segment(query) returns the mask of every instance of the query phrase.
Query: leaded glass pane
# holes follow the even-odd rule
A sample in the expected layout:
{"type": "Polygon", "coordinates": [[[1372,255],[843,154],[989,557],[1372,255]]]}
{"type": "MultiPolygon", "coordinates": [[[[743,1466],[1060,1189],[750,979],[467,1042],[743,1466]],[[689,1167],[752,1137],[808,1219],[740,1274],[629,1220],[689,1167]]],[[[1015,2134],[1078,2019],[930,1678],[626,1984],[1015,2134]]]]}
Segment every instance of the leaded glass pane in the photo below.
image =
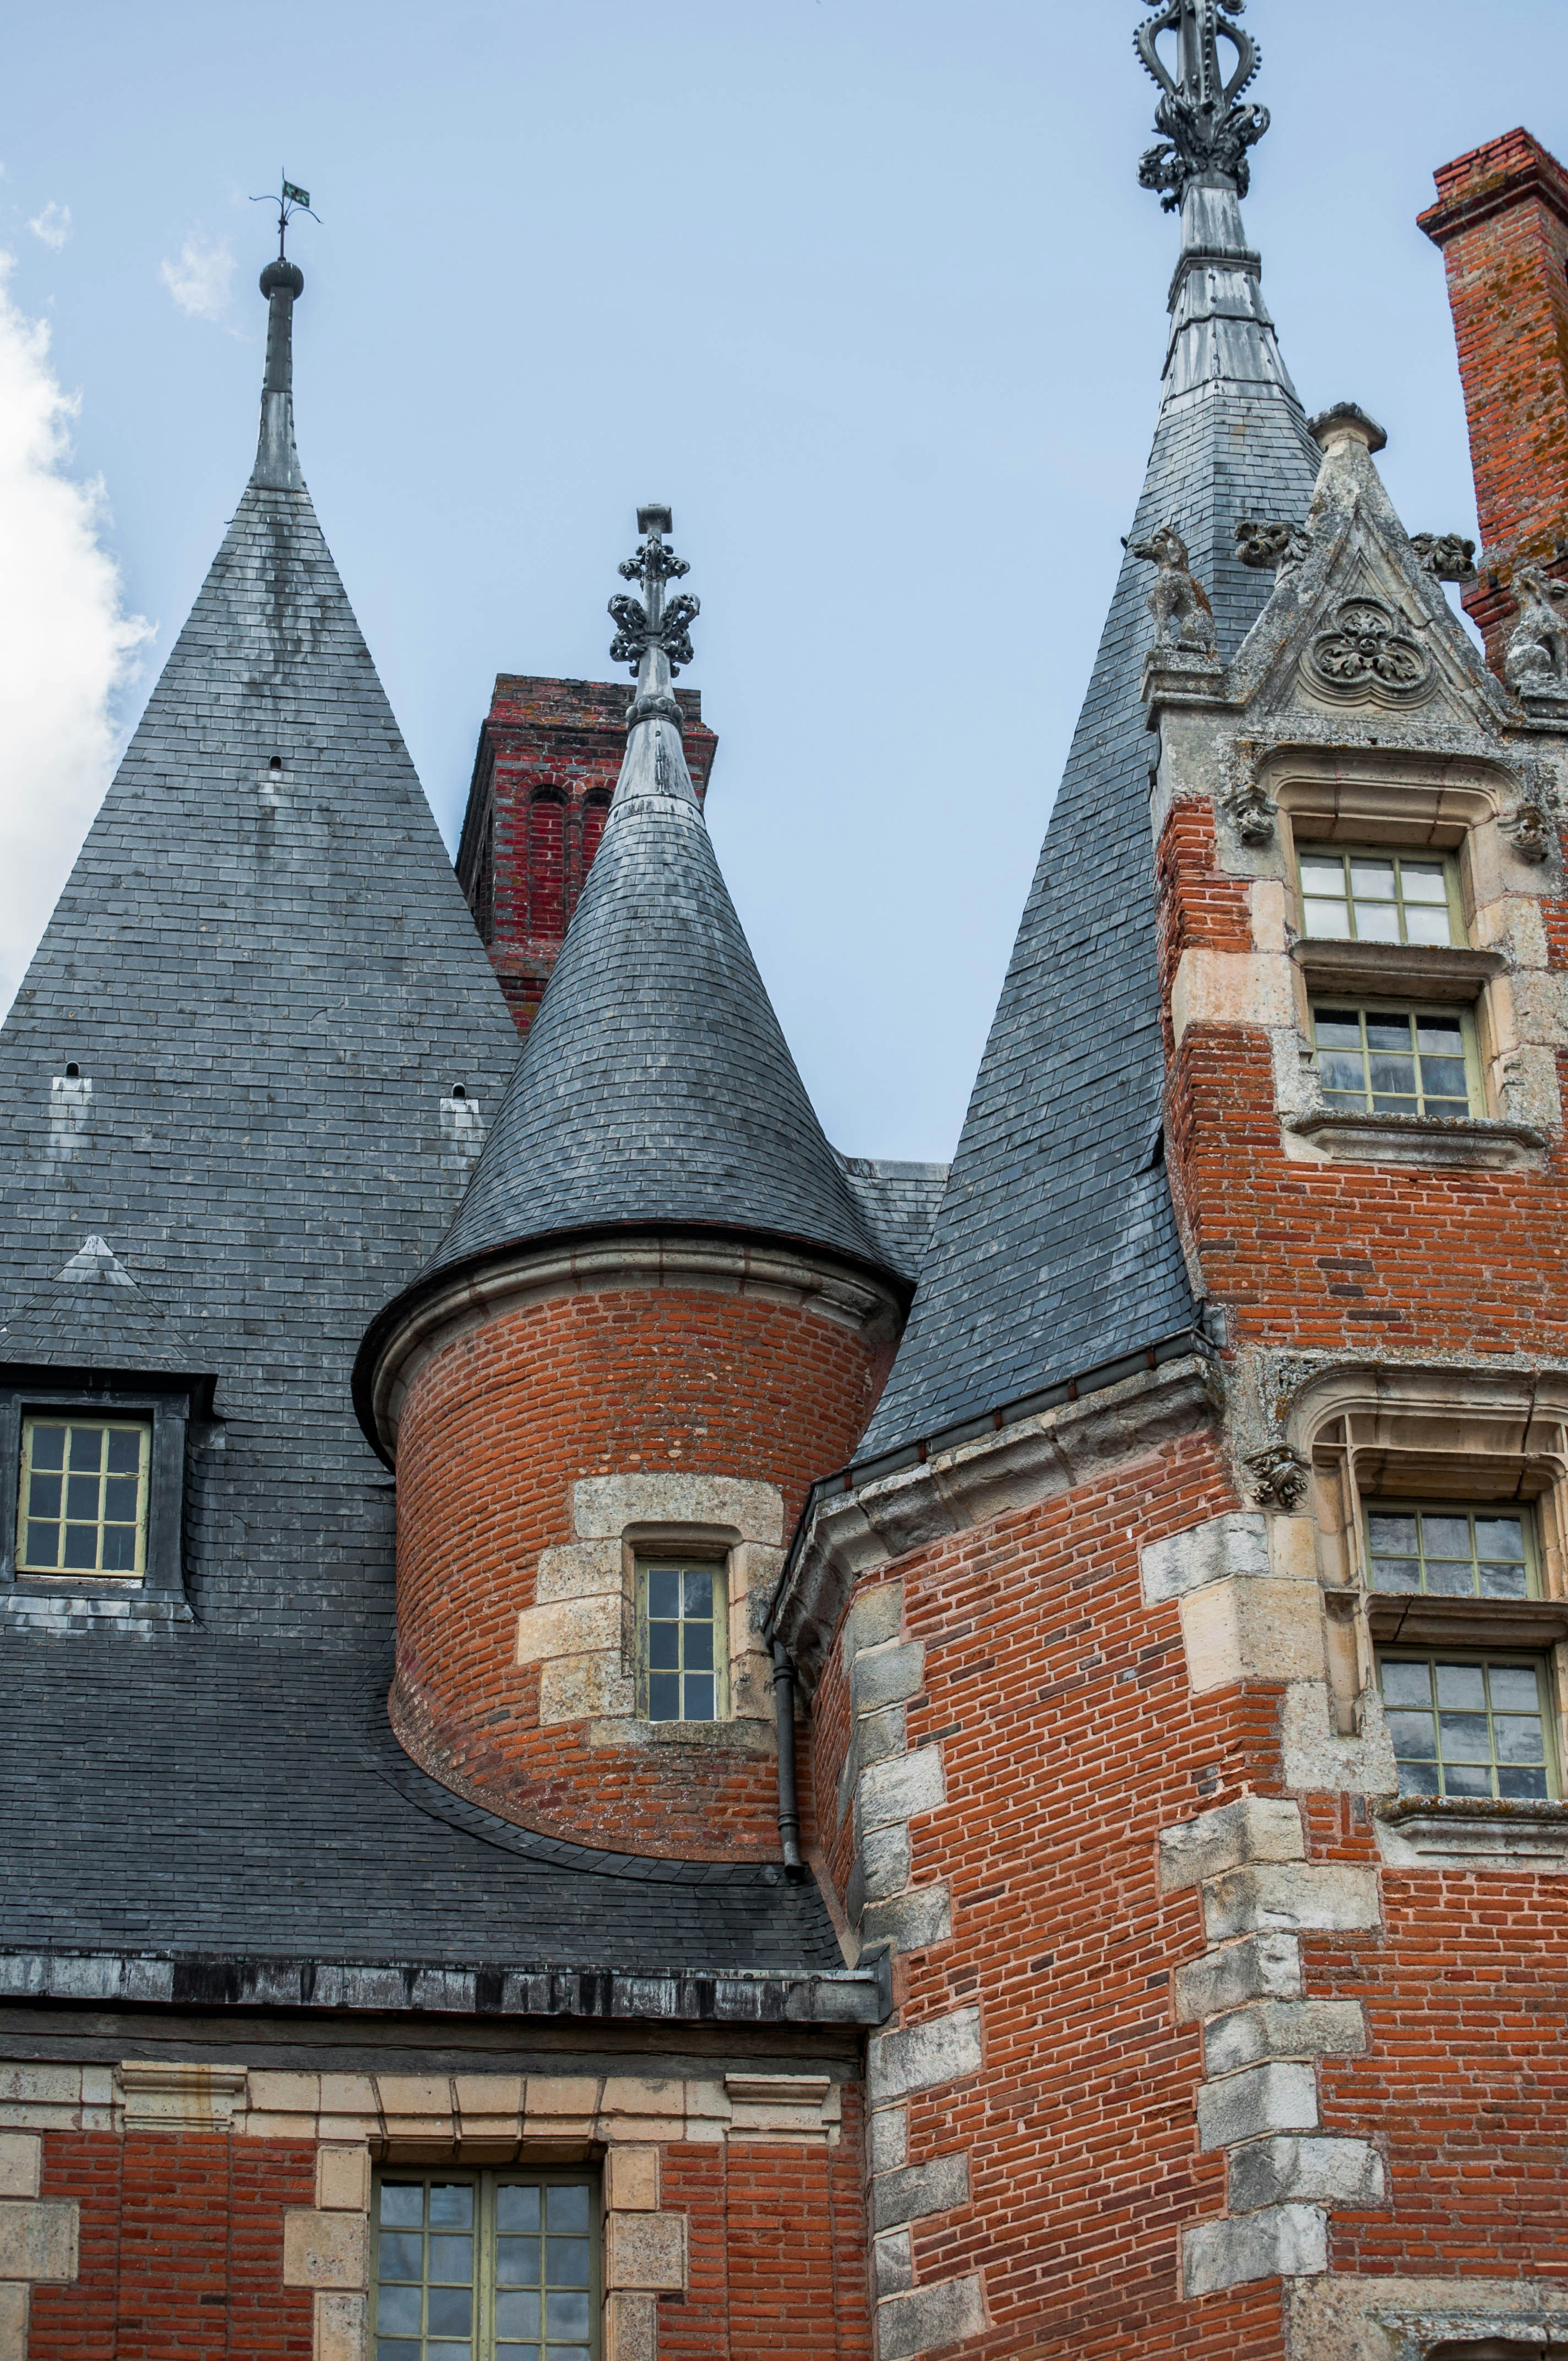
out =
{"type": "Polygon", "coordinates": [[[24,1422],[19,1510],[19,1571],[38,1574],[78,1573],[135,1578],[144,1572],[148,1500],[151,1431],[149,1422],[28,1416],[24,1422]]]}
{"type": "Polygon", "coordinates": [[[1340,852],[1319,847],[1300,852],[1299,866],[1303,930],[1310,938],[1445,946],[1453,940],[1450,864],[1441,858],[1412,858],[1398,853],[1340,852]]]}
{"type": "Polygon", "coordinates": [[[1552,1765],[1549,1696],[1543,1662],[1499,1662],[1485,1655],[1464,1659],[1403,1655],[1381,1657],[1379,1670],[1387,1720],[1403,1794],[1512,1800],[1543,1799],[1556,1792],[1552,1765]]]}
{"type": "Polygon", "coordinates": [[[647,1711],[651,1720],[713,1720],[720,1711],[719,1678],[727,1657],[725,1581],[721,1571],[712,1566],[676,1566],[652,1565],[643,1570],[643,1665],[647,1711]]]}
{"type": "Polygon", "coordinates": [[[1365,1520],[1371,1588],[1382,1592],[1521,1599],[1531,1595],[1531,1533],[1526,1510],[1507,1511],[1447,1504],[1405,1508],[1369,1507],[1365,1520]]]}
{"type": "Polygon", "coordinates": [[[449,2172],[387,2177],[378,2188],[374,2361],[593,2361],[598,2323],[596,2202],[591,2182],[565,2177],[527,2180],[497,2171],[461,2177],[449,2172]]]}

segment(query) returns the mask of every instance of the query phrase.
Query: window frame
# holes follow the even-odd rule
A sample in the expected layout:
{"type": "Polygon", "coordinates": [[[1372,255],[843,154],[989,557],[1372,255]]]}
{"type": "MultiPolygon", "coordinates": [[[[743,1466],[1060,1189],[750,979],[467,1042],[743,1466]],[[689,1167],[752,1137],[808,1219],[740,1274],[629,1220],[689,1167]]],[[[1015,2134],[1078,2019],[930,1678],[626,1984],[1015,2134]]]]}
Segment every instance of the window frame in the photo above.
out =
{"type": "MultiPolygon", "coordinates": [[[[139,1587],[145,1579],[152,1485],[153,1419],[72,1409],[45,1411],[24,1406],[21,1412],[16,1516],[16,1569],[19,1576],[59,1582],[62,1577],[110,1582],[122,1588],[139,1587]],[[135,1561],[132,1568],[82,1567],[57,1565],[46,1567],[25,1561],[25,1532],[34,1523],[52,1524],[60,1534],[66,1527],[86,1521],[68,1514],[70,1478],[86,1472],[74,1467],[71,1435],[90,1428],[138,1435],[135,1561]],[[35,1475],[45,1477],[58,1471],[62,1488],[60,1516],[50,1520],[35,1516],[31,1504],[31,1481],[35,1475]],[[60,1427],[65,1436],[60,1470],[36,1468],[32,1459],[35,1431],[44,1426],[60,1427]]],[[[121,1525],[126,1521],[106,1519],[104,1495],[100,1489],[94,1524],[101,1553],[111,1522],[121,1525]]],[[[110,1470],[93,1470],[95,1483],[106,1483],[110,1470]]]]}
{"type": "MultiPolygon", "coordinates": [[[[1454,1797],[1444,1788],[1406,1791],[1401,1782],[1400,1799],[1417,1796],[1443,1803],[1457,1801],[1483,1806],[1488,1804],[1506,1810],[1511,1804],[1544,1801],[1560,1804],[1563,1799],[1556,1672],[1552,1651],[1482,1644],[1437,1646],[1391,1641],[1376,1643],[1374,1653],[1374,1675],[1380,1708],[1386,1718],[1390,1709],[1383,1693],[1383,1666],[1387,1662],[1419,1663],[1431,1666],[1480,1664],[1487,1669],[1530,1669],[1537,1682],[1547,1793],[1544,1798],[1512,1798],[1496,1793],[1481,1797],[1454,1797]]],[[[1500,1768],[1494,1754],[1489,1764],[1495,1778],[1500,1768]]],[[[1486,1709],[1489,1725],[1496,1718],[1489,1700],[1486,1709]]],[[[1434,1718],[1442,1711],[1434,1694],[1432,1711],[1434,1718]]],[[[1441,1773],[1447,1765],[1440,1749],[1438,1759],[1441,1773]]]]}
{"type": "MultiPolygon", "coordinates": [[[[655,1728],[714,1728],[731,1720],[729,1664],[729,1590],[728,1553],[712,1556],[687,1550],[659,1552],[643,1543],[636,1549],[634,1565],[637,1712],[640,1719],[655,1728]],[[715,1585],[715,1605],[713,1613],[715,1706],[713,1716],[695,1722],[685,1718],[654,1719],[650,1708],[650,1617],[648,1608],[648,1576],[654,1571],[703,1572],[712,1576],[715,1585]]],[[[679,1677],[686,1677],[683,1664],[679,1677]]]]}
{"type": "MultiPolygon", "coordinates": [[[[372,2177],[367,2334],[368,2351],[374,2356],[379,2338],[378,2317],[381,2291],[379,2262],[380,2194],[386,2181],[473,2185],[476,2191],[474,2305],[469,2345],[477,2361],[493,2361],[496,2354],[494,2257],[496,2194],[504,2184],[535,2187],[585,2186],[588,2192],[589,2232],[588,2334],[586,2341],[590,2361],[599,2361],[604,2295],[604,2206],[600,2174],[593,2166],[532,2166],[524,2160],[502,2165],[466,2164],[462,2161],[401,2164],[389,2160],[377,2167],[372,2177]]],[[[545,2361],[551,2342],[542,2324],[536,2343],[545,2361]]],[[[429,2340],[422,2331],[419,2338],[411,2341],[423,2346],[429,2340]]]]}
{"type": "Polygon", "coordinates": [[[0,1378],[0,1593],[38,1599],[105,1598],[184,1602],[184,1511],[189,1429],[198,1412],[197,1389],[209,1390],[203,1380],[136,1383],[85,1376],[73,1385],[55,1376],[37,1385],[0,1378]],[[139,1420],[151,1423],[144,1565],[140,1578],[69,1569],[38,1573],[17,1565],[23,1423],[28,1416],[60,1417],[73,1414],[86,1421],[139,1420]]]}
{"type": "Polygon", "coordinates": [[[1331,1116],[1363,1116],[1371,1121],[1463,1122],[1481,1119],[1486,1113],[1481,1048],[1474,1005],[1460,1002],[1425,1003],[1414,995],[1400,1001],[1351,991],[1336,993],[1313,988],[1308,996],[1309,1038],[1314,1073],[1324,1110],[1331,1116]],[[1333,1007],[1356,1011],[1364,1027],[1368,1017],[1384,1015],[1406,1017],[1418,1027],[1424,1017],[1460,1024],[1467,1092],[1464,1115],[1428,1112],[1424,1106],[1381,1111],[1369,1104],[1347,1104],[1345,1093],[1329,1092],[1323,1082],[1318,1031],[1319,1015],[1333,1007]]]}
{"type": "MultiPolygon", "coordinates": [[[[1296,905],[1301,939],[1310,944],[1350,943],[1360,949],[1414,950],[1464,949],[1469,943],[1457,850],[1431,844],[1418,846],[1392,842],[1358,844],[1303,835],[1292,829],[1292,848],[1296,905]],[[1441,945],[1412,945],[1405,933],[1406,907],[1399,868],[1406,861],[1442,865],[1449,930],[1447,943],[1441,945]],[[1392,943],[1356,932],[1355,897],[1348,877],[1348,864],[1355,860],[1394,862],[1396,869],[1396,895],[1391,906],[1398,914],[1402,932],[1392,943]],[[1302,873],[1303,860],[1339,858],[1345,866],[1345,905],[1352,932],[1343,935],[1319,935],[1306,925],[1308,894],[1302,873]]],[[[1415,906],[1436,907],[1436,902],[1415,906]]]]}

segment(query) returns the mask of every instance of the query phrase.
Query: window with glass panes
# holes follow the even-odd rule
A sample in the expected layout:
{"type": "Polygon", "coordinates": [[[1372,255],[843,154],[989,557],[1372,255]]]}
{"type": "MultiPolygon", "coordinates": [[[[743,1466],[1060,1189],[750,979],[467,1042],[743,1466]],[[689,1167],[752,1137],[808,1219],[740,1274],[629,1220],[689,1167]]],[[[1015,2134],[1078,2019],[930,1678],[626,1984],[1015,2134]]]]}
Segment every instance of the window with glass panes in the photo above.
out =
{"type": "Polygon", "coordinates": [[[1465,1117],[1472,1112],[1470,1023],[1464,1012],[1314,1005],[1312,1013],[1316,1060],[1326,1105],[1363,1113],[1465,1117]]]}
{"type": "Polygon", "coordinates": [[[18,1520],[17,1568],[19,1572],[137,1577],[145,1572],[151,1441],[150,1422],[29,1414],[24,1421],[18,1520]]]}
{"type": "Polygon", "coordinates": [[[1539,1594],[1532,1513],[1526,1507],[1386,1501],[1367,1505],[1365,1516],[1369,1587],[1379,1592],[1521,1600],[1539,1594]]]}
{"type": "Polygon", "coordinates": [[[597,2184],[588,2176],[505,2170],[466,2172],[448,2168],[426,2173],[389,2169],[378,2178],[375,2201],[374,2361],[593,2361],[598,2351],[598,2274],[597,2184]]]}
{"type": "Polygon", "coordinates": [[[1303,933],[1309,937],[1424,946],[1447,945],[1464,940],[1458,919],[1455,872],[1452,862],[1440,855],[1409,856],[1382,850],[1359,851],[1310,845],[1299,848],[1299,862],[1303,933]]]}
{"type": "Polygon", "coordinates": [[[644,1712],[653,1721],[707,1721],[721,1718],[726,1711],[727,1632],[726,1589],[723,1569],[714,1565],[649,1559],[641,1568],[641,1652],[644,1712]]]}
{"type": "Polygon", "coordinates": [[[1473,1653],[1463,1656],[1433,1656],[1387,1651],[1379,1656],[1380,1689],[1398,1773],[1400,1794],[1522,1800],[1547,1798],[1559,1794],[1548,1668],[1544,1659],[1473,1653]]]}

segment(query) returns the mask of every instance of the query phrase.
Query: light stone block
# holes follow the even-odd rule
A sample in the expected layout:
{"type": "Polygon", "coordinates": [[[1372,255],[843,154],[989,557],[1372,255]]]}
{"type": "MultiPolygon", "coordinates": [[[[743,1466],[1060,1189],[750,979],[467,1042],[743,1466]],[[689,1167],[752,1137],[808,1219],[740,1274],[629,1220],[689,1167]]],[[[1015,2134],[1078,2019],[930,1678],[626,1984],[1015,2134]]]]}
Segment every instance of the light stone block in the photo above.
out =
{"type": "Polygon", "coordinates": [[[869,1767],[861,1775],[856,1793],[855,1825],[858,1838],[878,1828],[906,1821],[914,1816],[938,1809],[947,1799],[940,1746],[929,1746],[869,1767]]]}
{"type": "Polygon", "coordinates": [[[914,2283],[911,2235],[907,2230],[898,2230],[887,2235],[874,2238],[872,2244],[872,2272],[875,2294],[880,2298],[906,2290],[914,2283]]]}
{"type": "Polygon", "coordinates": [[[39,2134],[27,2132],[0,2133],[0,2199],[37,2198],[41,2185],[42,2140],[39,2134]]]}
{"type": "Polygon", "coordinates": [[[883,2109],[872,2114],[870,2127],[870,2163],[873,2175],[903,2169],[906,2161],[907,2143],[907,2110],[901,2105],[883,2109]]]}
{"type": "Polygon", "coordinates": [[[1327,2215],[1321,2207],[1288,2203],[1242,2217],[1201,2224],[1183,2234],[1183,2290],[1189,2299],[1276,2277],[1314,2276],[1327,2271],[1327,2215]]]}
{"type": "Polygon", "coordinates": [[[543,1550],[538,1558],[535,1585],[535,1604],[543,1605],[604,1595],[622,1596],[624,1585],[624,1554],[620,1540],[573,1543],[543,1550]]]}
{"type": "Polygon", "coordinates": [[[868,1903],[861,1916],[861,1931],[864,1942],[888,1938],[902,1951],[910,1952],[949,1939],[952,1932],[949,1890],[945,1881],[905,1890],[890,1898],[868,1903]]]}
{"type": "Polygon", "coordinates": [[[624,1717],[636,1712],[636,1685],[625,1673],[619,1643],[613,1652],[565,1657],[543,1663],[540,1673],[539,1718],[542,1727],[570,1721],[624,1717]]]}
{"type": "Polygon", "coordinates": [[[1162,1893],[1168,1893],[1197,1885],[1218,1873],[1255,1861],[1296,1861],[1305,1858],[1305,1839],[1299,1805],[1284,1800],[1249,1795],[1204,1813],[1190,1821],[1162,1830],[1159,1837],[1159,1881],[1162,1893]]]}
{"type": "Polygon", "coordinates": [[[516,1662],[521,1665],[598,1653],[620,1651],[622,1628],[622,1601],[619,1587],[613,1595],[568,1599],[520,1610],[517,1627],[516,1662]]]}
{"type": "Polygon", "coordinates": [[[657,2147],[618,2145],[609,2149],[605,2164],[605,2202],[608,2210],[614,2213],[657,2212],[659,2204],[659,2152],[657,2147]]]}
{"type": "Polygon", "coordinates": [[[1206,2150],[1233,2146],[1270,2133],[1316,2129],[1319,2120],[1316,2072],[1310,2064],[1270,2062],[1200,2087],[1196,2097],[1200,2147],[1206,2150]]]}
{"type": "Polygon", "coordinates": [[[1321,1594],[1316,1585],[1272,1576],[1219,1582],[1181,1598],[1180,1615],[1190,1683],[1194,1694],[1203,1694],[1246,1680],[1294,1681],[1322,1677],[1324,1664],[1321,1594]]]}
{"type": "Polygon", "coordinates": [[[607,2296],[604,2307],[602,2347],[604,2361],[657,2361],[657,2298],[652,2294],[619,2290],[607,2296]]]}
{"type": "Polygon", "coordinates": [[[910,2361],[912,2356],[980,2334],[986,2323],[981,2282],[977,2275],[938,2282],[889,2297],[877,2305],[875,2323],[877,2361],[910,2361]]]}
{"type": "Polygon", "coordinates": [[[606,2078],[599,2100],[600,2112],[606,2114],[683,2119],[684,2115],[684,2084],[677,2079],[625,2076],[606,2078]]]}
{"type": "Polygon", "coordinates": [[[1295,2000],[1301,1996],[1303,1986],[1299,1938],[1293,1934],[1277,1932],[1254,1935],[1183,1964],[1177,1970],[1175,1982],[1177,2019],[1182,2023],[1201,2021],[1262,1999],[1295,2000]]]}
{"type": "Polygon", "coordinates": [[[1174,1040],[1179,1047],[1189,1027],[1199,1023],[1225,1028],[1270,1029],[1292,1026],[1296,1013],[1291,961],[1280,952],[1224,952],[1190,946],[1180,956],[1170,994],[1170,1012],[1174,1040]]]}
{"type": "Polygon", "coordinates": [[[370,2202],[371,2167],[368,2146],[323,2145],[317,2149],[315,2178],[315,2201],[318,2210],[367,2213],[370,2202]]]}
{"type": "Polygon", "coordinates": [[[1223,2076],[1273,2059],[1363,2055],[1366,2047],[1365,2012],[1356,2000],[1266,2001],[1217,2019],[1207,2027],[1204,2037],[1205,2070],[1211,2076],[1223,2076]]]}
{"type": "Polygon", "coordinates": [[[896,1639],[901,1631],[903,1614],[903,1584],[897,1580],[882,1583],[856,1594],[846,1614],[841,1644],[845,1664],[850,1665],[861,1652],[896,1639]]]}
{"type": "Polygon", "coordinates": [[[0,2065],[0,2102],[75,2108],[82,2101],[82,2070],[72,2066],[0,2065]]]}
{"type": "Polygon", "coordinates": [[[283,2281],[285,2286],[363,2290],[368,2286],[369,2235],[367,2220],[362,2215],[300,2208],[284,2211],[283,2281]]]}
{"type": "Polygon", "coordinates": [[[594,2119],[598,2112],[599,2083],[595,2077],[532,2076],[527,2077],[525,2120],[528,2136],[544,2138],[591,2136],[594,2119]]]}
{"type": "Polygon", "coordinates": [[[248,2074],[248,2104],[255,2109],[270,2114],[315,2115],[320,2106],[320,2077],[308,2073],[254,2070],[248,2074]]]}
{"type": "Polygon", "coordinates": [[[980,2010],[970,2007],[908,2027],[870,2037],[868,2089],[873,2107],[979,2072],[981,2063],[980,2010]]]}
{"type": "Polygon", "coordinates": [[[1205,1928],[1210,1942],[1223,1942],[1235,1936],[1266,1931],[1350,1931],[1377,1927],[1382,1923],[1376,1871],[1353,1864],[1307,1862],[1295,1864],[1254,1864],[1213,1879],[1202,1891],[1205,1928]]]}
{"type": "Polygon", "coordinates": [[[1141,1554],[1142,1586],[1146,1605],[1175,1599],[1214,1582],[1232,1577],[1257,1578],[1269,1573],[1267,1520],[1260,1511],[1229,1513],[1145,1546],[1141,1554]]]}
{"type": "Polygon", "coordinates": [[[925,1675],[925,1649],[923,1642],[895,1643],[858,1653],[851,1666],[850,1684],[852,1709],[858,1714],[869,1714],[915,1697],[923,1686],[925,1675]]]}
{"type": "Polygon", "coordinates": [[[27,2361],[29,2289],[25,2282],[0,2283],[0,2361],[27,2361]]]}
{"type": "Polygon", "coordinates": [[[1266,2137],[1233,2150],[1228,2159],[1228,2204],[1233,2213],[1245,2213],[1285,2202],[1320,2202],[1359,2210],[1381,2206],[1385,2201],[1386,2182],[1382,2158],[1371,2142],[1351,2137],[1266,2137]]]}
{"type": "Polygon", "coordinates": [[[731,1532],[741,1541],[779,1547],[784,1540],[783,1492],[777,1486],[746,1479],[677,1474],[646,1474],[583,1479],[573,1486],[574,1525],[579,1539],[620,1538],[630,1526],[667,1524],[699,1526],[731,1532]]]}
{"type": "Polygon", "coordinates": [[[906,1823],[899,1822],[890,1827],[872,1831],[861,1843],[855,1871],[863,1902],[878,1902],[902,1893],[907,1884],[912,1864],[911,1845],[906,1823]]]}
{"type": "Polygon", "coordinates": [[[65,2284],[78,2277],[79,2202],[75,2200],[32,2200],[0,2201],[0,2279],[65,2284]]]}
{"type": "Polygon", "coordinates": [[[878,2175],[872,2182],[872,2230],[881,2231],[968,2203],[970,2196],[970,2158],[965,2152],[938,2157],[925,2164],[878,2175]]]}
{"type": "Polygon", "coordinates": [[[452,2088],[463,2137],[473,2135],[493,2139],[507,2135],[514,2140],[521,2136],[525,2079],[520,2075],[473,2075],[454,2076],[452,2088]]]}
{"type": "Polygon", "coordinates": [[[367,2349],[368,2307],[366,2294],[317,2290],[313,2300],[313,2361],[365,2361],[367,2349]]]}
{"type": "Polygon", "coordinates": [[[686,2285],[686,2218],[685,2213],[611,2213],[607,2217],[605,2252],[606,2287],[610,2290],[679,2290],[686,2285]]]}

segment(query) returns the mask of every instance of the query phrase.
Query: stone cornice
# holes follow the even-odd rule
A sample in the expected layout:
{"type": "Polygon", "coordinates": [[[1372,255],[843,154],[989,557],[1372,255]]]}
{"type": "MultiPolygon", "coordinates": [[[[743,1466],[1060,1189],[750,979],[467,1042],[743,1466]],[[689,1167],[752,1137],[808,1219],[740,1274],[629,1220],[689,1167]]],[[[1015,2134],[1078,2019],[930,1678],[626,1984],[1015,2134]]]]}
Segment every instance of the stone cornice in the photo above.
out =
{"type": "Polygon", "coordinates": [[[682,1287],[717,1290],[788,1303],[860,1333],[880,1333],[895,1341],[904,1308],[891,1288],[869,1271],[807,1246],[720,1232],[647,1229],[579,1234],[500,1250],[431,1276],[390,1304],[368,1331],[356,1364],[353,1396],[360,1424],[380,1457],[392,1466],[402,1402],[420,1368],[457,1336],[530,1302],[557,1296],[612,1290],[682,1287]]]}
{"type": "Polygon", "coordinates": [[[856,1481],[854,1468],[845,1471],[841,1489],[819,1488],[806,1510],[772,1611],[771,1628],[784,1643],[807,1686],[815,1685],[856,1585],[910,1552],[1074,1488],[1106,1468],[1214,1422],[1223,1405],[1222,1382],[1216,1362],[1194,1350],[987,1432],[929,1449],[918,1462],[856,1481]]]}

